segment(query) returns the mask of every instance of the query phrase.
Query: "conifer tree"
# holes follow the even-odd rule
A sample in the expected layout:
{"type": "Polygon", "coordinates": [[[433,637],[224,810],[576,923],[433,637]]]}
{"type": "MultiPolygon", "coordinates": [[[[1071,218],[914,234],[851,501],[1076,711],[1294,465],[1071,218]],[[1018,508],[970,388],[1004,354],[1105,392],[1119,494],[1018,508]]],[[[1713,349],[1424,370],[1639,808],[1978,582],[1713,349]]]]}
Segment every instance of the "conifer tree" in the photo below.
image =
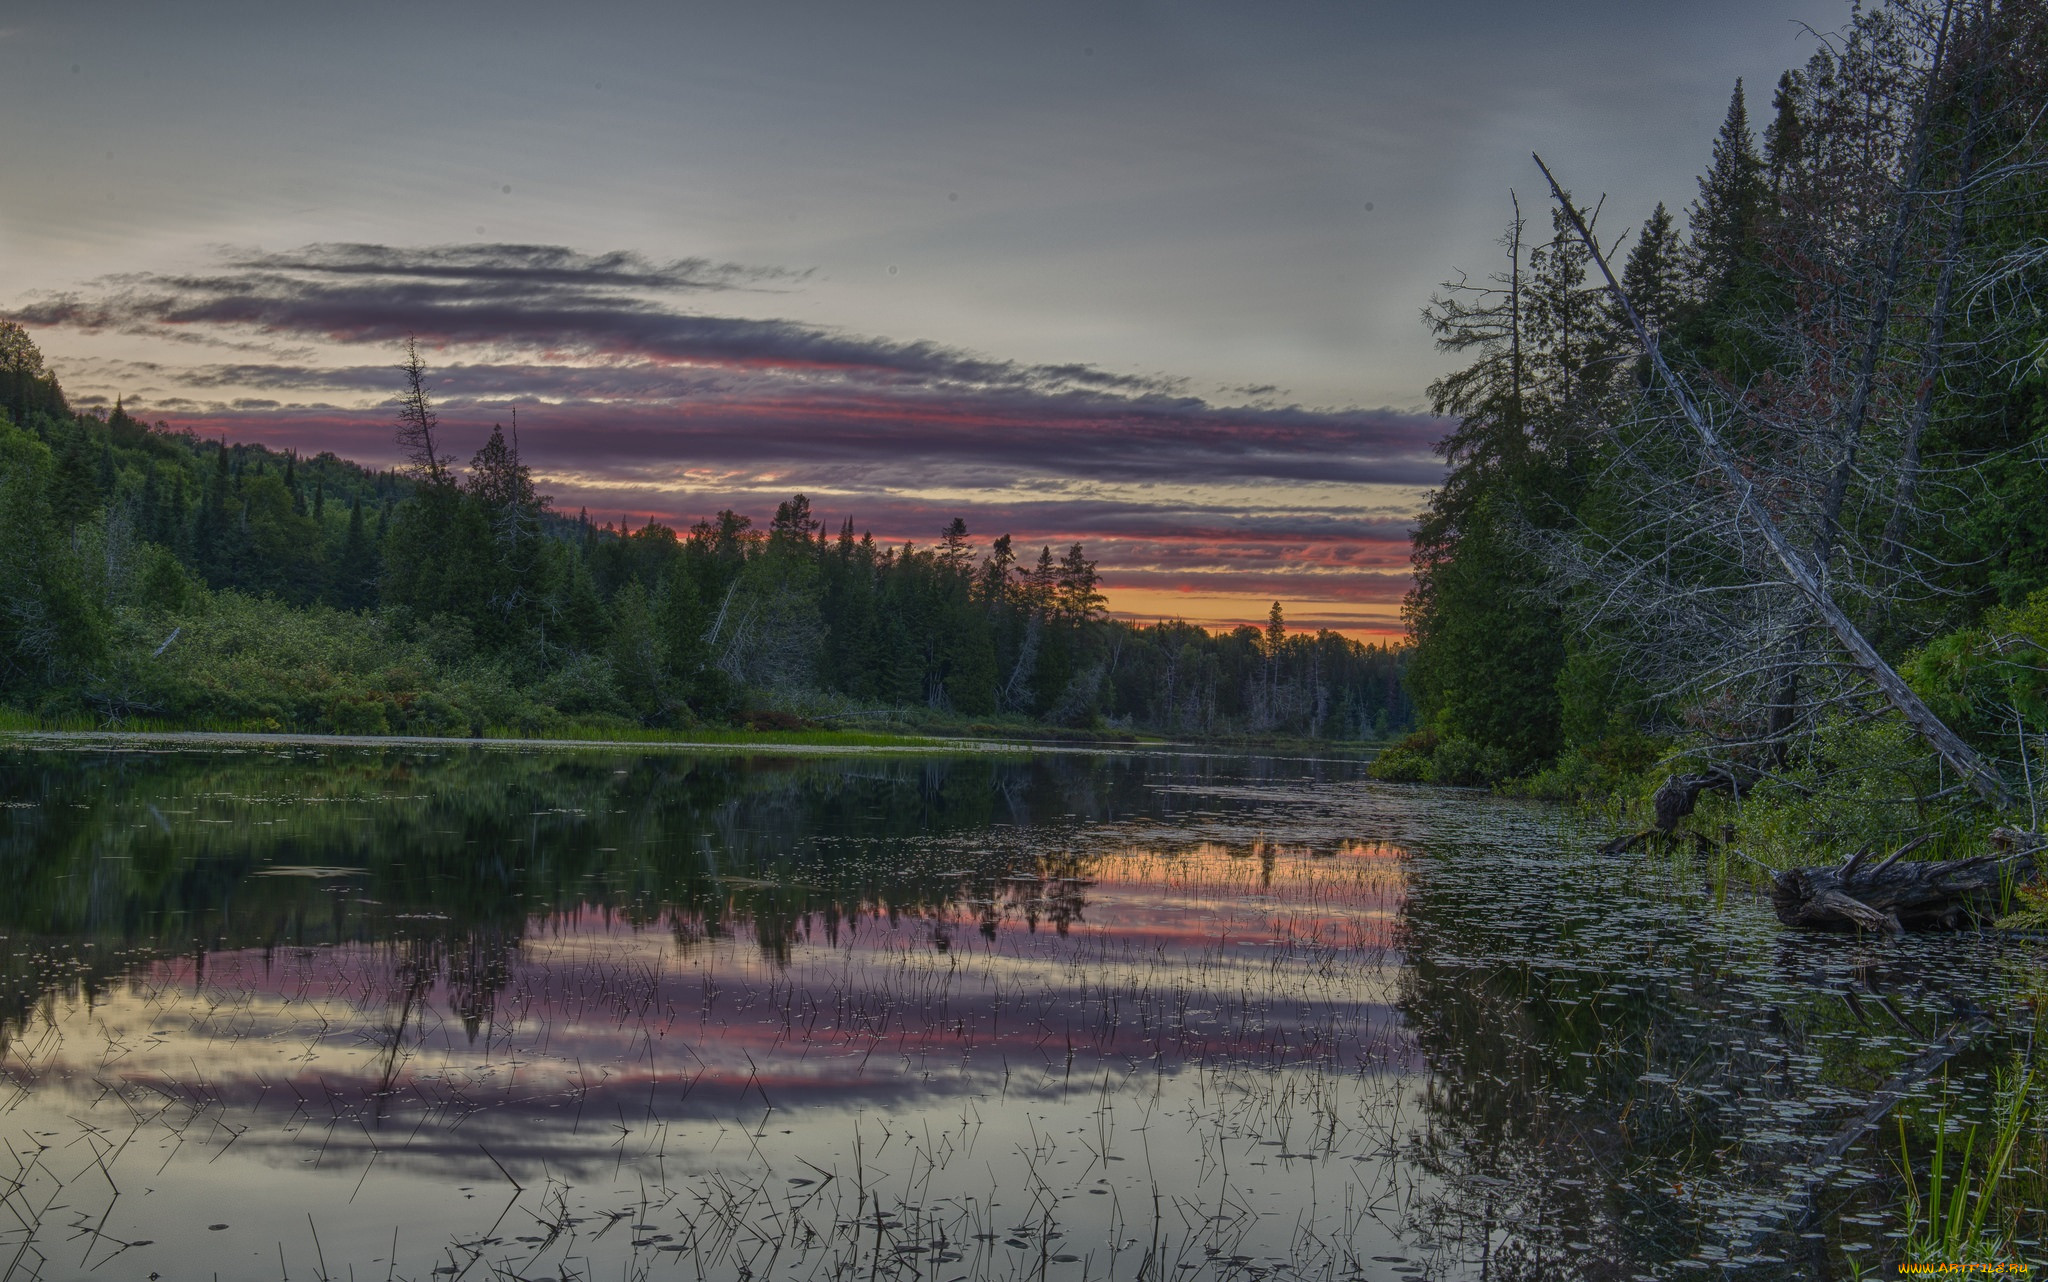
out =
{"type": "Polygon", "coordinates": [[[1765,134],[1765,162],[1770,193],[1775,200],[1784,192],[1788,176],[1799,163],[1804,146],[1806,130],[1800,108],[1803,88],[1799,72],[1788,70],[1781,74],[1773,98],[1774,117],[1765,134]]]}
{"type": "Polygon", "coordinates": [[[1057,613],[1064,619],[1074,622],[1086,622],[1098,616],[1107,600],[1098,589],[1099,577],[1095,562],[1085,557],[1083,544],[1076,542],[1059,561],[1056,580],[1057,613]]]}
{"type": "MultiPolygon", "coordinates": [[[[1653,333],[1664,330],[1684,305],[1685,265],[1671,216],[1661,200],[1642,228],[1638,241],[1628,256],[1623,275],[1623,286],[1631,304],[1653,333]]],[[[1625,323],[1617,317],[1615,327],[1618,332],[1625,323]]]]}
{"type": "Polygon", "coordinates": [[[1763,162],[1757,153],[1746,110],[1742,80],[1737,79],[1725,117],[1714,142],[1708,172],[1698,179],[1699,196],[1688,212],[1691,235],[1689,266],[1695,296],[1710,308],[1724,302],[1735,285],[1740,270],[1751,256],[1768,200],[1763,162]]]}
{"type": "Polygon", "coordinates": [[[964,518],[955,517],[942,532],[937,551],[938,564],[948,573],[965,576],[972,567],[973,548],[968,539],[968,532],[964,518]]]}
{"type": "Polygon", "coordinates": [[[145,468],[142,488],[136,501],[134,527],[141,538],[162,544],[163,504],[158,466],[153,459],[145,468]]]}
{"type": "Polygon", "coordinates": [[[77,561],[50,502],[55,463],[47,446],[0,415],[0,645],[0,693],[21,692],[34,698],[68,675],[88,669],[104,652],[106,620],[82,584],[77,561]]]}
{"type": "Polygon", "coordinates": [[[344,609],[363,609],[374,603],[373,590],[376,580],[375,550],[366,532],[362,498],[359,494],[351,504],[348,522],[333,580],[335,591],[335,604],[344,609]]]}
{"type": "Polygon", "coordinates": [[[1005,603],[1010,599],[1011,591],[1010,579],[1016,560],[1010,535],[1004,534],[992,542],[990,552],[977,576],[976,595],[984,605],[993,606],[1005,603]]]}

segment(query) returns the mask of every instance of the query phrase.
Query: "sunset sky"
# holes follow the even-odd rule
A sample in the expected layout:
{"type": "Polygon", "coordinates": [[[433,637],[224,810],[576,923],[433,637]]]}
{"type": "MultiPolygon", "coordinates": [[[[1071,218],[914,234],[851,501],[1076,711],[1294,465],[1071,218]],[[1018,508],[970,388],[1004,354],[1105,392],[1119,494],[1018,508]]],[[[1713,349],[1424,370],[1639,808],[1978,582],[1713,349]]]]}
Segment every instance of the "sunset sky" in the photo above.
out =
{"type": "Polygon", "coordinates": [[[1716,3],[962,3],[283,6],[12,1],[0,21],[0,313],[28,325],[76,405],[112,404],[203,432],[390,465],[394,365],[408,333],[425,343],[452,448],[465,458],[515,406],[526,455],[562,509],[684,524],[729,505],[764,522],[777,500],[802,490],[827,520],[926,543],[956,514],[980,541],[1008,531],[1024,546],[1082,540],[1102,565],[1113,612],[1221,623],[1260,618],[1277,597],[1295,625],[1368,634],[1397,629],[1410,519],[1438,472],[1424,389],[1446,366],[1417,320],[1434,284],[1459,270],[1490,271],[1511,186],[1537,209],[1534,148],[1585,198],[1607,193],[1606,228],[1638,224],[1658,199],[1684,207],[1738,75],[1761,124],[1778,71],[1803,61],[1848,7],[1818,0],[1722,0],[1716,3]]]}

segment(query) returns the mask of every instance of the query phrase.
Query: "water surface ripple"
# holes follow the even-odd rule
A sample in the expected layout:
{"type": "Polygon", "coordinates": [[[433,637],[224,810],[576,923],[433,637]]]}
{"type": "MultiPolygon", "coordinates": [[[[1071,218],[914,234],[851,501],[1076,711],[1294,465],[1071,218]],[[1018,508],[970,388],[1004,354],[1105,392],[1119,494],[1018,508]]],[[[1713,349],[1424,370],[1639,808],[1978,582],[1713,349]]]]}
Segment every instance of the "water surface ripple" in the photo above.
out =
{"type": "Polygon", "coordinates": [[[1610,856],[1554,809],[1471,793],[1373,785],[1353,761],[1158,754],[791,759],[443,747],[150,750],[96,743],[0,754],[0,1278],[145,1277],[1112,1279],[1834,1277],[1885,1258],[1890,1150],[1838,1141],[1880,1090],[1957,1091],[1998,1054],[2018,1000],[1997,942],[1794,937],[1746,894],[1717,894],[1697,867],[1610,856]],[[1971,1040],[1938,1074],[1900,1075],[1958,1028],[1971,1040]]]}

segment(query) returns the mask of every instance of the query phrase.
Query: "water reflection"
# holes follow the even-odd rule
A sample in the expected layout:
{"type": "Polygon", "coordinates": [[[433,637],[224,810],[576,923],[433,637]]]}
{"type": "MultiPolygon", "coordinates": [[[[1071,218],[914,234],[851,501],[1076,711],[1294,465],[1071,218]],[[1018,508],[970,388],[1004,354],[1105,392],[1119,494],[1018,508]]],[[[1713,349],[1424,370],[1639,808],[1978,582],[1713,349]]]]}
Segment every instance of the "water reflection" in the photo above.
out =
{"type": "Polygon", "coordinates": [[[14,752],[0,763],[0,1108],[14,1135],[0,1169],[0,1279],[201,1265],[227,1279],[322,1275],[581,1277],[1449,1278],[1826,1277],[1881,1258],[1886,1154],[1840,1140],[1879,1092],[1949,1090],[1933,1072],[1901,1078],[1962,1021],[1975,1040],[1943,1068],[1964,1081],[2018,1029],[1991,1018],[2012,983],[1992,942],[1910,940],[1878,946],[1782,934],[1764,906],[1702,890],[1695,870],[1597,857],[1553,810],[1471,794],[1376,787],[1350,763],[1161,756],[798,760],[406,748],[268,753],[14,752]]]}
{"type": "Polygon", "coordinates": [[[1896,1175],[1896,1132],[1868,1141],[1873,1101],[1896,1095],[1934,1097],[1949,1087],[1935,1069],[1982,1074],[2031,1030],[2031,1018],[1974,1023],[1971,1040],[1951,1037],[2012,989],[1994,939],[1925,938],[1867,947],[1846,939],[1782,933],[1757,903],[1719,903],[1676,868],[1596,859],[1566,848],[1540,863],[1462,850],[1413,865],[1401,1006],[1430,1065],[1428,1122],[1412,1140],[1412,1160],[1441,1180],[1441,1194],[1419,1204],[1418,1230],[1441,1240],[1475,1276],[1503,1279],[1721,1276],[1843,1278],[1880,1265],[1891,1246],[1882,1204],[1896,1175]],[[1929,1047],[1963,1048],[1952,1062],[1931,1057],[1929,1047]]]}
{"type": "MultiPolygon", "coordinates": [[[[1108,1252],[1123,1275],[1271,1269],[1282,1252],[1335,1264],[1361,1248],[1397,1249],[1346,1197],[1319,1195],[1317,1169],[1350,1160],[1413,1066],[1393,1008],[1387,963],[1400,910],[1402,847],[1344,837],[1266,835],[1261,807],[1212,791],[1325,783],[1323,766],[1111,757],[842,764],[708,761],[652,756],[370,753],[31,759],[8,775],[6,1069],[19,1091],[9,1109],[80,1150],[61,1176],[40,1153],[24,1154],[23,1186],[75,1199],[101,1159],[146,1154],[191,1173],[148,1205],[114,1197],[79,1261],[88,1266],[174,1240],[244,1199],[273,1224],[312,1204],[307,1239],[324,1232],[326,1251],[375,1265],[393,1223],[469,1265],[568,1274],[690,1246],[715,1272],[763,1268],[760,1253],[892,1276],[933,1252],[921,1233],[972,1247],[984,1268],[1097,1262],[1108,1252]],[[427,1221],[462,1221],[483,1180],[554,1198],[545,1232],[505,1234],[491,1218],[448,1232],[422,1226],[421,1202],[445,1208],[427,1221]],[[739,1211],[704,1218],[711,1188],[744,1189],[749,1207],[817,1186],[771,1237],[739,1211]],[[630,1213],[651,1227],[594,1244],[623,1198],[656,1190],[630,1213]]],[[[224,1241],[190,1232],[178,1250],[217,1252],[224,1241]]],[[[282,1264],[220,1257],[258,1277],[282,1264]]],[[[40,1255],[52,1241],[46,1222],[26,1242],[40,1255]]]]}

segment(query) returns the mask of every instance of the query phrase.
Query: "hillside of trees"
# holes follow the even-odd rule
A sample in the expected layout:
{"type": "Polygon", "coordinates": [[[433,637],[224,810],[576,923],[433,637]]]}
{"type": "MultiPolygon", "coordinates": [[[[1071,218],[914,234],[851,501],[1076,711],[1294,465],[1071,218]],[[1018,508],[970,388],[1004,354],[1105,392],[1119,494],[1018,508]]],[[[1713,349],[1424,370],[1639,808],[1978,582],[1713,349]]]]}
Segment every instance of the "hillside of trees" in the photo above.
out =
{"type": "Polygon", "coordinates": [[[1759,131],[1739,81],[1683,219],[1663,205],[1624,237],[1600,226],[1597,200],[1580,209],[1650,340],[1636,333],[1562,204],[1520,197],[1491,270],[1449,283],[1425,314],[1441,346],[1468,362],[1432,387],[1436,408],[1459,422],[1439,446],[1450,470],[1419,523],[1407,611],[1416,651],[1408,675],[1424,729],[1380,759],[1382,776],[1464,783],[1515,781],[1536,792],[1613,796],[1678,770],[1701,772],[1801,839],[1851,843],[1898,830],[1960,831],[2002,808],[2038,829],[2048,706],[2048,266],[2048,10],[2037,4],[1890,0],[1848,11],[1846,26],[1777,83],[1759,131]],[[2002,780],[1981,800],[1898,714],[1798,580],[1794,562],[1822,586],[1842,615],[2002,780]],[[1793,564],[1771,552],[1766,523],[1788,544],[1793,564]],[[1669,380],[1653,373],[1652,346],[1671,367],[1669,380]]]}
{"type": "Polygon", "coordinates": [[[666,729],[818,719],[837,724],[1091,728],[1177,735],[1368,739],[1408,726],[1404,647],[1363,645],[1331,632],[1289,633],[1277,603],[1268,626],[1217,633],[1176,621],[1143,627],[1105,618],[1096,568],[1081,545],[1030,552],[1003,536],[979,548],[958,518],[926,545],[880,546],[849,519],[828,529],[801,494],[781,504],[765,526],[726,510],[681,532],[658,523],[605,525],[555,512],[502,427],[461,467],[453,460],[416,352],[394,377],[406,467],[378,472],[324,453],[312,459],[143,423],[126,412],[74,413],[28,333],[0,321],[0,706],[49,722],[376,733],[457,734],[666,729]]]}

